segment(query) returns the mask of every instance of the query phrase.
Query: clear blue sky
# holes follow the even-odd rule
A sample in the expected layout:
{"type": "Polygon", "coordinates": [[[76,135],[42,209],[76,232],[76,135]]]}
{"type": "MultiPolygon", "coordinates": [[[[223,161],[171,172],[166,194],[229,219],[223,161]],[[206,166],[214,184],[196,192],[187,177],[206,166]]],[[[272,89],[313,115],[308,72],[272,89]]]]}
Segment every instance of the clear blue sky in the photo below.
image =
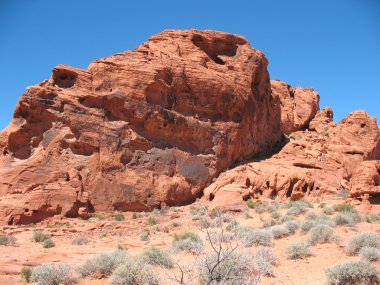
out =
{"type": "Polygon", "coordinates": [[[188,29],[192,28],[219,30],[243,35],[251,42],[252,46],[264,52],[269,60],[269,69],[272,79],[280,79],[294,86],[313,87],[321,94],[321,107],[330,106],[335,110],[335,120],[338,121],[355,109],[364,109],[380,120],[380,0],[306,0],[217,1],[195,0],[177,1],[67,0],[63,1],[41,0],[0,0],[0,130],[6,126],[11,119],[16,102],[27,86],[33,85],[49,78],[52,69],[55,65],[63,63],[85,69],[91,61],[126,50],[133,49],[153,35],[165,29],[188,29]]]}

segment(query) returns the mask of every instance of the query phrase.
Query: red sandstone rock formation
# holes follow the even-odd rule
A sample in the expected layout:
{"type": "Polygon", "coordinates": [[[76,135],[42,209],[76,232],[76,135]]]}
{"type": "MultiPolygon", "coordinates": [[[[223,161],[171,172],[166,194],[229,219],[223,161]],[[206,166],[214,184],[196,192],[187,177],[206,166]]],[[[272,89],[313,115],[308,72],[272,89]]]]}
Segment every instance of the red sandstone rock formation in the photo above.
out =
{"type": "Polygon", "coordinates": [[[234,203],[250,197],[274,199],[280,201],[288,199],[296,200],[308,195],[317,198],[322,198],[335,193],[342,188],[349,189],[351,197],[358,197],[363,194],[380,195],[380,174],[379,154],[377,150],[380,138],[380,133],[375,118],[370,118],[365,111],[357,111],[352,113],[338,124],[332,121],[332,108],[326,108],[318,113],[310,123],[310,130],[298,131],[289,134],[290,141],[282,148],[280,152],[267,159],[248,163],[221,174],[215,182],[205,189],[205,195],[206,199],[212,200],[215,205],[234,203]]]}
{"type": "Polygon", "coordinates": [[[28,89],[21,97],[14,114],[14,119],[0,137],[0,217],[10,224],[35,222],[56,214],[73,217],[97,210],[141,211],[168,205],[178,205],[190,202],[202,194],[202,190],[221,172],[235,163],[270,149],[281,137],[279,101],[272,96],[266,58],[263,53],[252,48],[243,37],[214,31],[173,31],[169,30],[152,37],[136,49],[95,61],[85,71],[60,64],[55,68],[50,79],[28,89]]]}
{"type": "Polygon", "coordinates": [[[266,56],[251,47],[245,39],[239,36],[213,31],[175,31],[169,30],[156,35],[136,49],[95,61],[85,71],[60,64],[54,69],[50,79],[30,88],[21,96],[11,123],[0,135],[0,220],[9,224],[31,223],[56,215],[87,218],[92,212],[105,210],[138,211],[187,203],[202,195],[205,188],[205,197],[219,205],[254,197],[265,197],[279,200],[300,198],[306,195],[321,197],[342,187],[351,188],[352,197],[379,193],[378,181],[380,149],[379,130],[375,119],[360,111],[353,113],[339,124],[333,122],[331,109],[318,110],[319,95],[312,89],[294,88],[280,81],[269,81],[266,56]],[[271,153],[284,143],[286,137],[291,139],[278,153],[265,160],[248,162],[271,153]],[[218,176],[224,170],[233,167],[237,162],[241,165],[218,176]]]}

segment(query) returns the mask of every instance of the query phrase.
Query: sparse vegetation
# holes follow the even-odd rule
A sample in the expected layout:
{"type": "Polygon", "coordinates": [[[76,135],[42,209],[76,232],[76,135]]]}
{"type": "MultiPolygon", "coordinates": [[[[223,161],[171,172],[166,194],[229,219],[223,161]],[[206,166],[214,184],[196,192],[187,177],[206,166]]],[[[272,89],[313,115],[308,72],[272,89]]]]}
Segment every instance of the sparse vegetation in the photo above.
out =
{"type": "Polygon", "coordinates": [[[31,282],[32,274],[32,268],[28,267],[23,267],[21,270],[20,274],[22,279],[25,283],[29,283],[31,282]]]}
{"type": "Polygon", "coordinates": [[[114,220],[117,221],[122,221],[126,218],[124,218],[124,214],[122,213],[118,213],[114,216],[114,220]]]}
{"type": "Polygon", "coordinates": [[[151,226],[158,224],[157,218],[156,220],[154,217],[149,217],[148,220],[148,224],[151,226]]]}
{"type": "Polygon", "coordinates": [[[347,254],[352,255],[357,255],[360,251],[361,249],[365,247],[369,247],[373,248],[380,249],[380,235],[376,233],[368,232],[364,233],[361,233],[356,235],[350,239],[346,249],[347,254]]]}
{"type": "Polygon", "coordinates": [[[335,211],[340,212],[348,212],[357,213],[357,212],[353,205],[349,204],[338,204],[340,205],[336,205],[333,207],[335,211]]]}
{"type": "Polygon", "coordinates": [[[253,200],[252,199],[248,199],[246,202],[246,204],[249,208],[254,209],[255,208],[255,204],[253,200]]]}
{"type": "Polygon", "coordinates": [[[199,235],[195,233],[188,231],[185,232],[181,234],[174,234],[173,239],[173,248],[174,252],[179,251],[185,251],[196,254],[202,251],[203,245],[203,243],[199,235]]]}
{"type": "Polygon", "coordinates": [[[378,261],[380,258],[380,250],[376,248],[370,247],[364,247],[360,249],[359,254],[361,257],[362,258],[369,261],[378,261]]]}
{"type": "Polygon", "coordinates": [[[166,268],[170,268],[173,266],[173,262],[169,254],[155,247],[151,247],[142,254],[142,257],[145,262],[150,264],[153,265],[158,265],[166,268]]]}
{"type": "Polygon", "coordinates": [[[135,260],[129,259],[123,262],[112,274],[110,278],[109,284],[112,285],[157,285],[159,281],[157,275],[153,270],[151,266],[140,259],[135,260]]]}
{"type": "Polygon", "coordinates": [[[291,233],[289,234],[294,234],[295,232],[300,226],[299,222],[294,220],[290,220],[290,221],[285,222],[283,226],[291,233]]]}
{"type": "Polygon", "coordinates": [[[48,238],[44,240],[42,244],[43,248],[50,248],[55,247],[55,244],[53,240],[49,238],[48,238]]]}
{"type": "Polygon", "coordinates": [[[308,243],[304,242],[299,242],[297,243],[293,243],[289,244],[286,251],[287,253],[288,258],[293,259],[302,259],[306,257],[311,255],[310,246],[308,243]]]}
{"type": "Polygon", "coordinates": [[[274,239],[278,239],[291,235],[291,234],[290,230],[286,227],[282,225],[277,225],[270,228],[270,229],[274,239]]]}
{"type": "Polygon", "coordinates": [[[363,285],[361,284],[370,285],[376,285],[380,284],[379,274],[375,267],[367,261],[350,261],[352,262],[347,262],[330,267],[326,272],[327,278],[327,285],[363,285]]]}
{"type": "Polygon", "coordinates": [[[326,225],[317,225],[316,227],[312,228],[309,232],[309,240],[310,244],[327,243],[332,242],[336,240],[334,233],[334,229],[326,225]]]}
{"type": "Polygon", "coordinates": [[[84,245],[89,243],[89,240],[85,237],[79,237],[75,238],[72,242],[73,245],[84,245]]]}
{"type": "Polygon", "coordinates": [[[140,240],[143,241],[148,241],[150,238],[150,233],[149,231],[145,229],[140,235],[140,240]]]}
{"type": "Polygon", "coordinates": [[[352,226],[359,222],[360,222],[361,218],[360,217],[357,213],[348,211],[349,212],[342,212],[335,216],[333,219],[336,225],[340,226],[343,225],[348,225],[352,226]]]}
{"type": "Polygon", "coordinates": [[[264,272],[267,274],[272,275],[273,273],[273,267],[277,262],[277,258],[274,253],[273,249],[269,247],[260,247],[256,252],[254,256],[254,264],[258,271],[260,272],[264,272]]]}
{"type": "MultiPolygon", "coordinates": [[[[93,276],[91,275],[96,275],[100,277],[107,277],[121,264],[128,261],[128,257],[125,250],[114,250],[116,251],[101,253],[87,260],[83,265],[78,268],[78,272],[80,273],[82,277],[93,276]]],[[[118,283],[113,283],[116,284],[118,283]]]]}
{"type": "Polygon", "coordinates": [[[33,269],[31,276],[31,280],[39,285],[56,285],[60,284],[67,285],[75,284],[77,280],[73,272],[70,267],[66,264],[44,264],[33,269]]]}
{"type": "Polygon", "coordinates": [[[0,235],[0,245],[7,246],[13,246],[15,245],[17,240],[14,236],[8,235],[0,235]]]}
{"type": "Polygon", "coordinates": [[[238,230],[238,237],[244,245],[248,247],[256,245],[266,246],[270,246],[272,243],[272,239],[273,237],[271,232],[267,230],[263,229],[258,229],[250,227],[239,227],[238,230]]]}
{"type": "Polygon", "coordinates": [[[47,239],[50,238],[42,232],[40,231],[34,231],[33,233],[32,240],[35,242],[42,242],[47,239]]]}

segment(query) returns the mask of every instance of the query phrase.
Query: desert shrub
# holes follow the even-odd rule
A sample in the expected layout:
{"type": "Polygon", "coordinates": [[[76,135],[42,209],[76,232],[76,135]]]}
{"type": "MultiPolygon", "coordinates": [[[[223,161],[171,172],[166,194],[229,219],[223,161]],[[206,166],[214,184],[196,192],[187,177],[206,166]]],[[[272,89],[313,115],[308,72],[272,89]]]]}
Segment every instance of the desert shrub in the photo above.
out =
{"type": "Polygon", "coordinates": [[[327,269],[326,273],[327,277],[327,285],[363,285],[361,284],[370,285],[376,285],[380,284],[379,274],[375,267],[367,261],[350,261],[352,262],[347,262],[336,265],[327,269]]]}
{"type": "Polygon", "coordinates": [[[173,238],[174,242],[183,240],[190,239],[190,240],[198,242],[202,240],[201,239],[200,236],[196,233],[190,231],[186,231],[184,232],[179,234],[175,233],[173,236],[173,238]]]}
{"type": "Polygon", "coordinates": [[[272,212],[271,217],[271,218],[276,220],[281,218],[282,216],[280,213],[276,212],[272,212]]]}
{"type": "Polygon", "coordinates": [[[143,241],[148,241],[150,238],[150,232],[148,230],[144,230],[140,235],[140,240],[143,241]]]}
{"type": "Polygon", "coordinates": [[[158,265],[166,268],[170,268],[173,266],[173,262],[169,254],[155,247],[151,247],[142,254],[142,259],[147,263],[153,265],[158,265]]]}
{"type": "Polygon", "coordinates": [[[365,221],[369,223],[379,222],[380,220],[380,213],[374,213],[376,214],[371,214],[367,216],[365,216],[365,221]]]}
{"type": "Polygon", "coordinates": [[[118,213],[114,216],[114,220],[117,221],[122,221],[126,218],[124,218],[124,214],[122,213],[118,213]]]}
{"type": "Polygon", "coordinates": [[[312,228],[309,232],[309,242],[312,244],[323,243],[327,243],[331,242],[335,240],[334,231],[334,229],[326,225],[317,225],[316,227],[312,228]]]}
{"type": "Polygon", "coordinates": [[[21,274],[21,279],[26,283],[30,283],[32,279],[31,280],[32,274],[32,268],[28,267],[24,267],[21,269],[20,276],[21,274]]]}
{"type": "Polygon", "coordinates": [[[288,258],[293,259],[302,259],[306,257],[311,255],[310,249],[310,245],[308,243],[304,242],[300,242],[296,243],[293,243],[289,244],[286,250],[286,251],[288,258]]]}
{"type": "Polygon", "coordinates": [[[293,201],[289,201],[289,202],[285,204],[285,208],[289,208],[287,209],[294,207],[301,208],[306,210],[308,208],[313,208],[313,205],[309,202],[305,200],[301,199],[302,200],[293,201]]]}
{"type": "Polygon", "coordinates": [[[359,254],[363,259],[370,261],[378,261],[380,258],[380,250],[376,248],[368,247],[364,247],[360,249],[359,254]]]}
{"type": "Polygon", "coordinates": [[[193,254],[197,254],[201,253],[203,248],[203,244],[202,241],[196,241],[189,239],[186,239],[182,240],[175,241],[174,240],[172,249],[174,252],[175,253],[179,251],[183,251],[188,252],[193,254]]]}
{"type": "Polygon", "coordinates": [[[294,207],[292,207],[288,209],[286,213],[288,215],[298,216],[306,212],[306,209],[304,208],[294,207]]]}
{"type": "Polygon", "coordinates": [[[110,275],[118,266],[124,262],[127,262],[128,258],[127,254],[125,250],[116,250],[114,251],[101,253],[93,257],[86,260],[84,264],[79,267],[78,270],[82,277],[88,277],[86,276],[96,275],[100,277],[106,277],[110,275]]]}
{"type": "Polygon", "coordinates": [[[300,227],[300,223],[299,222],[294,220],[290,220],[290,221],[285,222],[283,226],[292,234],[294,234],[296,230],[300,227]]]}
{"type": "Polygon", "coordinates": [[[282,223],[289,221],[293,221],[296,220],[295,216],[287,214],[283,215],[280,219],[279,222],[282,223]]]}
{"type": "Polygon", "coordinates": [[[43,248],[51,248],[55,246],[55,244],[53,240],[49,238],[47,239],[45,239],[42,244],[43,248]]]}
{"type": "Polygon", "coordinates": [[[307,233],[313,228],[319,225],[324,225],[332,227],[335,226],[334,222],[328,217],[323,215],[319,216],[318,217],[318,218],[314,220],[306,220],[302,223],[300,227],[303,234],[307,233]]]}
{"type": "Polygon", "coordinates": [[[335,211],[342,212],[348,212],[357,213],[357,212],[353,205],[347,204],[340,204],[338,205],[334,205],[334,207],[333,207],[335,211]]]}
{"type": "Polygon", "coordinates": [[[306,220],[317,220],[319,216],[318,215],[317,213],[313,212],[308,212],[305,217],[306,220]]]}
{"type": "Polygon", "coordinates": [[[258,229],[250,227],[239,227],[238,230],[238,237],[245,246],[248,247],[256,245],[266,246],[270,246],[272,243],[272,234],[270,231],[263,229],[258,229]]]}
{"type": "Polygon", "coordinates": [[[203,216],[207,214],[208,211],[207,208],[203,207],[203,208],[190,207],[190,211],[191,215],[195,216],[195,215],[199,216],[203,216]]]}
{"type": "Polygon", "coordinates": [[[278,209],[278,204],[276,203],[268,203],[264,205],[263,204],[264,209],[270,213],[273,213],[277,211],[278,209]]]}
{"type": "Polygon", "coordinates": [[[254,209],[255,208],[255,204],[253,200],[252,199],[248,199],[246,202],[246,204],[249,208],[254,209]]]}
{"type": "Polygon", "coordinates": [[[330,206],[327,206],[323,208],[322,212],[327,215],[331,215],[335,212],[334,208],[330,206]]]}
{"type": "Polygon", "coordinates": [[[253,284],[254,275],[253,277],[254,267],[254,256],[250,254],[241,254],[237,252],[222,252],[220,258],[215,254],[209,254],[205,255],[200,264],[198,271],[200,282],[201,285],[210,284],[227,284],[232,285],[249,284],[253,284]]]}
{"type": "Polygon", "coordinates": [[[273,249],[268,247],[260,247],[256,252],[254,258],[254,265],[256,269],[260,272],[264,272],[267,274],[272,275],[273,273],[273,267],[277,262],[277,258],[274,253],[273,249]]]}
{"type": "Polygon", "coordinates": [[[152,225],[156,225],[158,223],[157,219],[156,219],[153,217],[149,217],[148,220],[148,224],[152,226],[152,225]]]}
{"type": "Polygon", "coordinates": [[[84,245],[89,243],[89,240],[85,237],[79,237],[75,238],[72,242],[73,245],[84,245]]]}
{"type": "Polygon", "coordinates": [[[265,228],[267,228],[280,224],[280,221],[272,219],[271,219],[269,220],[268,220],[264,222],[262,227],[265,228]]]}
{"type": "Polygon", "coordinates": [[[341,212],[333,218],[334,223],[339,226],[342,225],[354,225],[359,222],[360,222],[360,217],[357,213],[351,212],[341,212]]]}
{"type": "Polygon", "coordinates": [[[290,230],[286,227],[282,225],[277,225],[270,228],[272,235],[274,239],[278,239],[291,235],[291,234],[290,230]]]}
{"type": "Polygon", "coordinates": [[[349,192],[349,189],[341,188],[340,190],[339,188],[338,195],[338,196],[345,199],[348,198],[350,190],[349,192]]]}
{"type": "Polygon", "coordinates": [[[35,267],[32,271],[31,280],[39,285],[56,285],[61,284],[68,285],[75,284],[77,280],[70,267],[66,264],[46,264],[39,266],[35,267]]]}
{"type": "Polygon", "coordinates": [[[42,242],[47,239],[50,238],[42,232],[40,231],[34,231],[33,233],[32,240],[35,242],[42,242]]]}
{"type": "Polygon", "coordinates": [[[211,227],[211,224],[209,220],[204,218],[201,218],[200,220],[201,228],[207,228],[211,227]]]}
{"type": "Polygon", "coordinates": [[[233,220],[231,221],[227,224],[226,229],[228,231],[234,231],[238,228],[239,224],[236,220],[233,220]]]}
{"type": "Polygon", "coordinates": [[[151,266],[140,259],[135,260],[129,259],[121,264],[112,274],[109,281],[109,285],[154,285],[158,284],[159,280],[156,274],[151,266]]]}
{"type": "Polygon", "coordinates": [[[350,239],[346,248],[346,250],[347,254],[352,255],[357,255],[362,248],[365,247],[369,247],[373,248],[380,249],[380,235],[376,233],[368,232],[366,233],[361,233],[354,236],[350,239]]]}
{"type": "Polygon", "coordinates": [[[8,235],[0,235],[0,245],[9,246],[13,246],[15,245],[17,240],[14,236],[8,235]]]}

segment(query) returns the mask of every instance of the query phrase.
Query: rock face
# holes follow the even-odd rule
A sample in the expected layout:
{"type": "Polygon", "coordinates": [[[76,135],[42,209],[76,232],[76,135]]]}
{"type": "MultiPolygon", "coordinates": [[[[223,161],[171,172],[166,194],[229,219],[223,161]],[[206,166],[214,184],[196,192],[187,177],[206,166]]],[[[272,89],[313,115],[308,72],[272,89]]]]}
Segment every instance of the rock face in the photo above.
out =
{"type": "Polygon", "coordinates": [[[373,198],[380,197],[380,170],[378,146],[380,139],[380,132],[375,118],[370,118],[365,111],[357,111],[352,113],[338,124],[332,121],[333,114],[331,108],[326,108],[318,113],[310,123],[310,129],[303,131],[297,131],[290,134],[290,141],[282,148],[280,152],[267,159],[253,162],[240,166],[221,174],[215,182],[205,189],[205,197],[215,204],[220,205],[238,202],[250,197],[274,199],[278,201],[283,201],[288,199],[297,200],[307,195],[316,198],[322,199],[329,195],[335,194],[342,188],[350,190],[350,197],[359,197],[364,194],[370,194],[373,198]]]}
{"type": "MultiPolygon", "coordinates": [[[[28,89],[21,97],[17,105],[12,122],[0,135],[0,217],[9,224],[30,223],[58,214],[74,217],[101,210],[139,211],[191,202],[202,194],[202,190],[222,171],[236,163],[270,150],[281,138],[279,96],[271,96],[271,85],[267,68],[268,62],[263,53],[252,48],[243,37],[214,31],[175,31],[169,30],[154,36],[133,51],[128,51],[95,61],[85,70],[60,65],[54,68],[50,79],[28,89]]],[[[293,130],[292,124],[305,125],[295,119],[287,122],[286,127],[293,130]]],[[[297,113],[294,108],[289,107],[289,112],[297,113]]]]}
{"type": "Polygon", "coordinates": [[[334,193],[342,187],[351,189],[351,197],[359,197],[363,194],[375,196],[380,194],[379,181],[380,136],[376,120],[362,111],[354,112],[339,124],[333,122],[333,111],[329,108],[319,111],[319,95],[311,88],[293,88],[282,81],[270,81],[267,69],[268,62],[263,53],[252,48],[243,37],[214,31],[180,31],[168,30],[154,36],[133,51],[128,51],[95,61],[86,70],[60,65],[54,68],[50,79],[29,88],[17,104],[12,122],[0,135],[0,222],[11,224],[24,224],[36,222],[55,215],[88,218],[93,212],[110,210],[137,211],[189,203],[202,195],[216,205],[229,204],[249,198],[298,199],[306,195],[321,197],[334,193]],[[241,165],[223,173],[237,164],[241,165]]]}

